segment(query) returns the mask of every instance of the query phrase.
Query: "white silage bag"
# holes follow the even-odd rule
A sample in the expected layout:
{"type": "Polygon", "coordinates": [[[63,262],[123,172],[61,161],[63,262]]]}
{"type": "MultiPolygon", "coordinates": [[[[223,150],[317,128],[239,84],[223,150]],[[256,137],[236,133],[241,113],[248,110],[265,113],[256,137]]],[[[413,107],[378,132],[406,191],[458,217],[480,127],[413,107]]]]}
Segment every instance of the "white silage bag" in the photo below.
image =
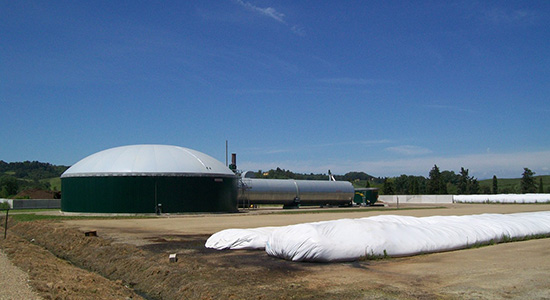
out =
{"type": "Polygon", "coordinates": [[[259,227],[261,228],[245,229],[228,229],[220,231],[211,236],[205,243],[205,247],[219,250],[230,249],[264,249],[268,238],[272,231],[279,227],[259,227]]]}
{"type": "Polygon", "coordinates": [[[286,226],[273,231],[266,244],[266,252],[270,255],[294,261],[350,261],[359,259],[366,256],[403,256],[459,249],[478,244],[488,243],[492,240],[498,241],[504,238],[521,238],[526,236],[550,233],[550,212],[541,212],[537,213],[525,213],[508,215],[490,214],[467,216],[438,216],[421,218],[397,216],[381,216],[351,220],[347,219],[332,221],[286,226]]]}
{"type": "Polygon", "coordinates": [[[364,243],[356,240],[356,234],[353,230],[359,227],[356,224],[359,220],[344,219],[334,221],[311,223],[293,225],[289,226],[281,227],[271,233],[267,242],[265,250],[270,255],[294,261],[341,261],[365,255],[366,251],[364,243]]]}
{"type": "Polygon", "coordinates": [[[550,203],[550,194],[496,194],[494,195],[457,195],[453,196],[453,201],[463,203],[483,203],[487,202],[492,203],[550,203]]]}
{"type": "Polygon", "coordinates": [[[358,219],[346,219],[293,225],[281,227],[267,227],[251,229],[229,229],[216,233],[207,240],[206,247],[218,249],[264,249],[270,255],[294,261],[352,261],[368,256],[403,256],[459,249],[478,244],[482,244],[507,238],[520,238],[533,235],[550,234],[550,212],[534,212],[536,213],[498,214],[489,214],[462,216],[436,216],[419,218],[407,216],[384,215],[358,219]]]}

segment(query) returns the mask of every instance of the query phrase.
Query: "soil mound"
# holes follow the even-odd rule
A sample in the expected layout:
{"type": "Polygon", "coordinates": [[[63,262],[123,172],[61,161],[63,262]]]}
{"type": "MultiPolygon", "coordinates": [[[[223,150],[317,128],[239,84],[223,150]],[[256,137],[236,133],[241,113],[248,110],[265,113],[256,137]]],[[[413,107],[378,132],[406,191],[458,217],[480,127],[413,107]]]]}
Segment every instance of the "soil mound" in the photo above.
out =
{"type": "Polygon", "coordinates": [[[35,243],[20,237],[11,231],[5,239],[0,240],[0,246],[14,264],[27,273],[29,278],[28,284],[44,299],[143,299],[131,289],[125,286],[120,282],[109,280],[95,273],[77,267],[68,262],[57,257],[50,252],[35,243]]]}
{"type": "MultiPolygon", "coordinates": [[[[0,246],[21,269],[29,271],[32,286],[45,298],[54,298],[68,299],[75,295],[77,290],[82,289],[83,296],[99,292],[99,279],[87,279],[87,275],[75,275],[74,270],[63,270],[59,265],[73,265],[92,274],[102,277],[122,289],[132,290],[151,299],[280,299],[301,298],[305,295],[317,298],[328,293],[313,288],[296,285],[302,267],[276,258],[266,257],[263,253],[256,251],[236,253],[222,252],[204,248],[204,243],[207,237],[202,235],[158,239],[156,244],[139,247],[132,245],[115,243],[100,236],[87,236],[82,232],[53,221],[34,221],[19,223],[9,227],[11,239],[19,239],[16,251],[8,245],[0,242],[0,246]],[[51,262],[37,255],[33,251],[52,254],[61,260],[51,262]],[[168,253],[177,252],[177,262],[169,262],[168,253]],[[25,261],[29,257],[37,257],[33,264],[25,261]],[[71,293],[75,294],[61,295],[56,293],[71,293]],[[290,289],[280,288],[290,285],[290,289]]],[[[95,299],[136,299],[135,296],[109,296],[98,294],[95,299]]]]}

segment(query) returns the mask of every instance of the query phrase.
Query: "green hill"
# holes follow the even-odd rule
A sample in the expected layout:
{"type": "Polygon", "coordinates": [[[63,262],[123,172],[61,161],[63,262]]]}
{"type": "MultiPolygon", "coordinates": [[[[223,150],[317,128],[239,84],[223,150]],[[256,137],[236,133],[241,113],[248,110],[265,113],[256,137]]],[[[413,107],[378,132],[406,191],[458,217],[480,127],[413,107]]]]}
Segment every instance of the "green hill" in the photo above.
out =
{"type": "Polygon", "coordinates": [[[69,166],[56,165],[35,161],[14,162],[8,163],[4,161],[0,160],[0,197],[6,198],[7,197],[13,196],[23,191],[32,189],[37,190],[56,191],[60,191],[61,187],[60,180],[60,176],[69,166]]]}

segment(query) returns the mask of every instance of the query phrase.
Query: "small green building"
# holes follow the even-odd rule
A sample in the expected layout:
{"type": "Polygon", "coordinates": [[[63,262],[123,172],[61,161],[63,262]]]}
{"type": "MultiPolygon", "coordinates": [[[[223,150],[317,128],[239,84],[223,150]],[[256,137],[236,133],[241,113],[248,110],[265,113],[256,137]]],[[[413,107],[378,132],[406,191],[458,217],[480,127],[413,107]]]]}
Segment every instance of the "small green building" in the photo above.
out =
{"type": "Polygon", "coordinates": [[[79,161],[61,175],[62,193],[61,210],[65,212],[114,213],[171,213],[194,212],[237,212],[237,176],[221,162],[203,153],[183,147],[164,145],[132,145],[108,149],[91,155],[79,161]]]}

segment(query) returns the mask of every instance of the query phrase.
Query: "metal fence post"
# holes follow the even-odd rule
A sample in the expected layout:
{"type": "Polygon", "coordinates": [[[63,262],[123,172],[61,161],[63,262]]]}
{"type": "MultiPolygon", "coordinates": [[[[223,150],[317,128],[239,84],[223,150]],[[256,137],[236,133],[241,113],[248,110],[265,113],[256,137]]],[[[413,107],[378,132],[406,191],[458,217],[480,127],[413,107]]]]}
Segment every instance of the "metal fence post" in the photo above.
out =
{"type": "Polygon", "coordinates": [[[7,235],[8,221],[8,217],[9,209],[10,208],[6,209],[6,213],[5,226],[4,238],[5,240],[7,235]]]}
{"type": "Polygon", "coordinates": [[[399,197],[397,194],[397,209],[399,209],[399,197]]]}

